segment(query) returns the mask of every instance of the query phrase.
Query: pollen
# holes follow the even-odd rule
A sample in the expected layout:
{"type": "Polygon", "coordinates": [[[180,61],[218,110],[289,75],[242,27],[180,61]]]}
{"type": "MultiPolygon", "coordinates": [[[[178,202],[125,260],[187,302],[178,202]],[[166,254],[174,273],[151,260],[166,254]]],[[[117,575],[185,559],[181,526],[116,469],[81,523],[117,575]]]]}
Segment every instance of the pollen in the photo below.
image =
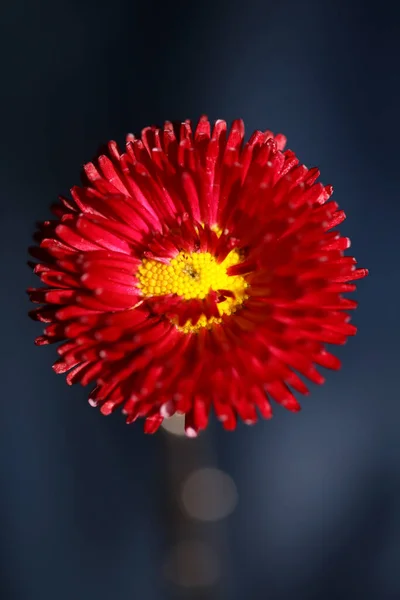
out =
{"type": "MultiPolygon", "coordinates": [[[[149,297],[175,294],[181,297],[183,301],[195,299],[204,300],[211,291],[226,290],[231,292],[232,296],[227,297],[217,305],[220,316],[232,314],[240,307],[246,298],[246,289],[248,285],[244,277],[237,275],[230,276],[227,272],[228,268],[241,262],[242,258],[239,251],[233,249],[222,262],[218,263],[213,255],[208,252],[185,253],[181,252],[167,264],[151,259],[144,259],[138,269],[137,277],[138,281],[138,287],[144,297],[149,297]]],[[[215,323],[221,322],[221,318],[213,317],[209,319],[203,314],[195,326],[190,322],[176,327],[186,333],[194,332],[204,327],[210,327],[215,323]]]]}

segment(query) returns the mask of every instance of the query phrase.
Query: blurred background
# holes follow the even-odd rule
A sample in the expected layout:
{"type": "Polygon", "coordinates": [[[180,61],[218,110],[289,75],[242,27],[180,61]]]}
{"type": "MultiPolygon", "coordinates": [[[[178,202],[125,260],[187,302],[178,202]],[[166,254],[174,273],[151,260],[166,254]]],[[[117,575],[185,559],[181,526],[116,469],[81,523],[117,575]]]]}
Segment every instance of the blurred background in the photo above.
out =
{"type": "Polygon", "coordinates": [[[400,457],[399,346],[399,173],[397,145],[399,138],[399,14],[395,1],[327,0],[162,2],[127,0],[14,0],[3,5],[0,22],[1,67],[1,216],[2,314],[0,457],[0,596],[2,600],[131,600],[140,599],[277,600],[400,599],[400,457]],[[266,128],[288,135],[289,145],[306,165],[321,167],[323,182],[335,185],[335,198],[348,215],[342,231],[353,239],[352,252],[372,275],[358,286],[359,308],[353,317],[360,333],[338,352],[344,366],[302,402],[303,411],[295,416],[276,406],[274,420],[228,433],[215,423],[196,440],[182,438],[178,420],[154,436],[144,436],[141,425],[126,426],[120,413],[105,418],[87,405],[87,389],[69,387],[50,370],[56,353],[53,347],[35,348],[32,341],[41,328],[25,316],[30,307],[24,289],[38,283],[25,265],[35,222],[50,217],[49,205],[79,180],[81,165],[95,154],[99,144],[168,120],[197,119],[203,112],[213,119],[244,117],[247,133],[266,128]]]}

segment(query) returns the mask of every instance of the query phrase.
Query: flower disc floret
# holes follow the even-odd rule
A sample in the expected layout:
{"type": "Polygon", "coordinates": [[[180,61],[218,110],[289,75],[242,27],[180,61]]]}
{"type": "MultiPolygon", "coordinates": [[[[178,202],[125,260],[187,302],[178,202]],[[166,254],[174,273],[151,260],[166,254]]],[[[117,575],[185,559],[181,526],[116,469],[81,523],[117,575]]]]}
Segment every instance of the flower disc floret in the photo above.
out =
{"type": "MultiPolygon", "coordinates": [[[[168,295],[177,295],[183,302],[196,299],[203,300],[212,292],[219,292],[220,300],[217,305],[219,315],[231,315],[241,306],[246,297],[247,284],[245,278],[240,275],[230,276],[227,271],[231,266],[239,264],[241,260],[240,253],[233,249],[222,262],[218,263],[213,255],[209,252],[179,253],[167,263],[160,262],[150,259],[144,259],[138,270],[138,288],[144,298],[168,295]]],[[[221,319],[212,317],[208,320],[203,314],[195,326],[188,320],[180,329],[187,333],[195,331],[202,327],[207,327],[214,323],[220,323],[221,319]]]]}

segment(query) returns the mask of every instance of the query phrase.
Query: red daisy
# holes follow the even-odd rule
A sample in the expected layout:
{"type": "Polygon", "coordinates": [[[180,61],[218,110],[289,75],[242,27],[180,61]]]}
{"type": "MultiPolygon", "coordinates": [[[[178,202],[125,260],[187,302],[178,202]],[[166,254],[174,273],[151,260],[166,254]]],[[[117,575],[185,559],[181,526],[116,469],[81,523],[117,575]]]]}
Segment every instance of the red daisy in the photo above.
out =
{"type": "Polygon", "coordinates": [[[96,384],[89,401],[107,415],[120,405],[129,422],[144,417],[146,433],[154,433],[165,418],[177,413],[185,414],[186,434],[193,435],[206,427],[211,407],[226,429],[234,429],[238,416],[247,423],[255,423],[258,412],[265,418],[272,417],[270,399],[295,412],[301,408],[291,390],[307,394],[306,378],[317,384],[325,381],[314,365],[338,370],[340,361],[325,349],[325,344],[342,344],[357,331],[347,312],[357,304],[342,295],[355,289],[354,281],[367,275],[366,269],[355,269],[356,260],[343,254],[351,242],[334,230],[346,216],[330,198],[333,188],[316,182],[320,171],[302,166],[292,151],[284,150],[285,136],[257,130],[245,144],[243,121],[236,120],[228,133],[225,121],[218,120],[212,129],[206,117],[202,117],[193,133],[190,122],[145,128],[139,140],[128,134],[124,154],[113,140],[95,161],[84,166],[84,186],[71,188],[72,200],[64,198],[54,208],[56,219],[42,223],[32,255],[40,262],[33,269],[47,287],[29,290],[31,301],[44,305],[31,312],[32,317],[48,324],[35,344],[59,343],[55,372],[67,373],[67,383],[96,384]]]}

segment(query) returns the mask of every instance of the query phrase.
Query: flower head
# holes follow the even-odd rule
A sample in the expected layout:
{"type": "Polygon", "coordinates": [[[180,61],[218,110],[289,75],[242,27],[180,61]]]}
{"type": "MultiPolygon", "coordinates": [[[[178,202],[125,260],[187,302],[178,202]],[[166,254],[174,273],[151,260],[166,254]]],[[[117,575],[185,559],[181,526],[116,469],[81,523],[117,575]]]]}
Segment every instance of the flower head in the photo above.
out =
{"type": "Polygon", "coordinates": [[[325,344],[342,344],[357,331],[348,314],[357,304],[342,295],[355,289],[353,282],[368,273],[355,267],[356,260],[343,254],[351,242],[334,230],[346,217],[331,198],[332,188],[317,182],[319,171],[301,165],[292,150],[284,151],[285,137],[257,130],[245,144],[243,121],[235,121],[228,133],[225,121],[217,121],[212,129],[206,117],[201,118],[193,133],[189,120],[179,125],[166,122],[163,129],[150,127],[143,130],[140,139],[128,134],[123,154],[114,141],[94,162],[85,164],[83,186],[71,188],[72,199],[63,198],[54,208],[56,219],[42,223],[32,255],[39,261],[33,268],[46,287],[29,290],[32,301],[41,304],[30,316],[47,324],[37,344],[59,343],[55,372],[66,373],[67,383],[95,384],[89,401],[107,415],[120,405],[129,422],[144,417],[146,433],[156,431],[165,417],[184,412],[188,436],[206,427],[211,408],[227,430],[235,428],[237,417],[254,424],[259,413],[266,418],[272,417],[270,399],[295,412],[301,408],[292,391],[308,393],[304,378],[320,384],[324,381],[316,366],[338,369],[341,363],[326,349],[325,344]]]}

